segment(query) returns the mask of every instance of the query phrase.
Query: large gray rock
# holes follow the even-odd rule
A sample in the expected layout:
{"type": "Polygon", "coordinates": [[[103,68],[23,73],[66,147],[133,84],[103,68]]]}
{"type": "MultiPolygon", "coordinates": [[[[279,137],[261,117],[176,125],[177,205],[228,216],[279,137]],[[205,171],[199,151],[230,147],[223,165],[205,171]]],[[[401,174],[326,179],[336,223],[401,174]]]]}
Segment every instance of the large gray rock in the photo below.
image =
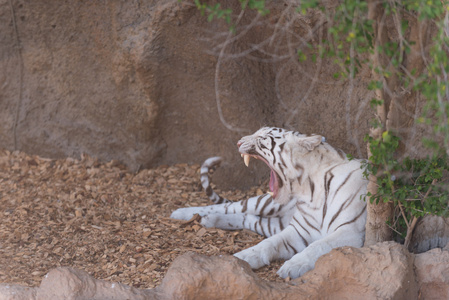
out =
{"type": "Polygon", "coordinates": [[[445,218],[437,216],[428,215],[421,218],[417,224],[412,237],[410,245],[410,250],[416,253],[421,253],[436,248],[442,248],[449,243],[449,218],[445,218]]]}

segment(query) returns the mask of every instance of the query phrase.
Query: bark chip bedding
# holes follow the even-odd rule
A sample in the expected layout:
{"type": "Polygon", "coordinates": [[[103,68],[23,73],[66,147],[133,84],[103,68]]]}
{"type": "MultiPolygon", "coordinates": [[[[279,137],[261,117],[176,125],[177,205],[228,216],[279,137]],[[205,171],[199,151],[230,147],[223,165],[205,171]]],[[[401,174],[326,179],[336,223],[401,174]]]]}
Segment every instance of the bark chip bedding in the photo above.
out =
{"type": "MultiPolygon", "coordinates": [[[[171,262],[181,254],[190,251],[208,255],[232,254],[260,242],[262,237],[250,231],[226,231],[214,228],[203,228],[196,219],[184,222],[169,219],[171,213],[175,208],[211,204],[199,185],[199,165],[180,164],[173,166],[162,166],[155,169],[143,170],[135,174],[129,172],[117,162],[100,163],[94,158],[82,155],[81,160],[71,159],[53,160],[0,149],[0,282],[37,286],[48,271],[59,266],[69,266],[84,270],[96,278],[119,282],[141,288],[153,288],[159,284],[171,262]]],[[[262,193],[260,187],[254,187],[247,192],[238,191],[216,192],[231,200],[239,200],[262,193]]],[[[283,281],[276,274],[276,270],[281,266],[280,262],[258,270],[256,274],[267,280],[283,281]]]]}

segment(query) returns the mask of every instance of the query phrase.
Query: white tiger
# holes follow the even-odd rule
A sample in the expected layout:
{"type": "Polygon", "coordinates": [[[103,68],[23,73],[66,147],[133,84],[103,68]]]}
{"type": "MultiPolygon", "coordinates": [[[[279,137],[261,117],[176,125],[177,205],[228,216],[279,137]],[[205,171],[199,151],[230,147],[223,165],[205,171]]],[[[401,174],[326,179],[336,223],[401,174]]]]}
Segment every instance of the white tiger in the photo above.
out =
{"type": "Polygon", "coordinates": [[[217,195],[210,186],[208,172],[221,161],[217,157],[206,160],[201,169],[201,181],[210,199],[218,204],[202,207],[181,208],[174,211],[170,217],[177,219],[188,220],[195,214],[201,215],[201,224],[207,227],[215,227],[229,230],[246,228],[268,237],[258,244],[235,254],[239,258],[248,262],[254,270],[278,259],[287,260],[277,273],[282,277],[297,278],[313,268],[318,258],[335,247],[348,246],[360,247],[364,244],[366,213],[366,205],[361,196],[366,193],[367,180],[363,178],[360,159],[349,160],[341,150],[337,150],[324,141],[321,135],[307,136],[294,131],[264,127],[253,134],[243,138],[236,144],[247,166],[251,157],[264,161],[271,168],[269,186],[271,192],[263,195],[236,202],[231,202],[217,195]]]}

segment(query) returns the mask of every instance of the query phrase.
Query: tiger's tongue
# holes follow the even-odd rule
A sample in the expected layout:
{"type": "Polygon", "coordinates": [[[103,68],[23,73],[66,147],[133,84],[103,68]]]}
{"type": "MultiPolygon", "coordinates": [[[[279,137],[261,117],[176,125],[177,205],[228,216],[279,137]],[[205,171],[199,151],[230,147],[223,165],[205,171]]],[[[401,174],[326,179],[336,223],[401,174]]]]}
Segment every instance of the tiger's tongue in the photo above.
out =
{"type": "Polygon", "coordinates": [[[271,192],[274,192],[275,191],[276,177],[276,176],[273,170],[272,169],[270,173],[270,177],[269,188],[271,192]]]}

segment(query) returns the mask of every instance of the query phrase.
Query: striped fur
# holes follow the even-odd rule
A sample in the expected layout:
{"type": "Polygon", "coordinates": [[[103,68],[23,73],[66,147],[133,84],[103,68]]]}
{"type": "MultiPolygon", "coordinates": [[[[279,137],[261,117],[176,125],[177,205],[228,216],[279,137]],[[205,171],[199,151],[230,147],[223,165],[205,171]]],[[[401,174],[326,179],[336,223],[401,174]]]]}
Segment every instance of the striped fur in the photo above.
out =
{"type": "Polygon", "coordinates": [[[206,160],[201,169],[201,181],[209,197],[215,204],[211,206],[182,208],[173,212],[171,217],[178,219],[189,219],[196,213],[202,217],[201,222],[203,226],[227,229],[250,229],[268,238],[257,244],[234,255],[248,262],[253,269],[269,264],[272,260],[283,259],[287,260],[277,273],[282,277],[296,278],[314,267],[316,260],[322,255],[329,252],[333,248],[343,246],[353,246],[358,247],[363,246],[366,216],[366,206],[361,196],[366,193],[367,181],[362,177],[361,160],[348,160],[343,152],[324,142],[322,137],[317,135],[307,136],[294,131],[289,131],[279,128],[270,128],[264,127],[252,135],[244,137],[237,144],[242,155],[262,160],[271,168],[270,187],[274,195],[266,194],[233,203],[217,195],[210,186],[209,170],[215,168],[222,160],[216,157],[206,160]]]}
{"type": "Polygon", "coordinates": [[[210,185],[210,181],[209,172],[214,170],[218,167],[220,166],[222,159],[219,157],[211,157],[205,161],[201,167],[200,174],[201,183],[206,193],[210,200],[216,204],[229,203],[230,201],[220,196],[214,191],[210,185]]]}

